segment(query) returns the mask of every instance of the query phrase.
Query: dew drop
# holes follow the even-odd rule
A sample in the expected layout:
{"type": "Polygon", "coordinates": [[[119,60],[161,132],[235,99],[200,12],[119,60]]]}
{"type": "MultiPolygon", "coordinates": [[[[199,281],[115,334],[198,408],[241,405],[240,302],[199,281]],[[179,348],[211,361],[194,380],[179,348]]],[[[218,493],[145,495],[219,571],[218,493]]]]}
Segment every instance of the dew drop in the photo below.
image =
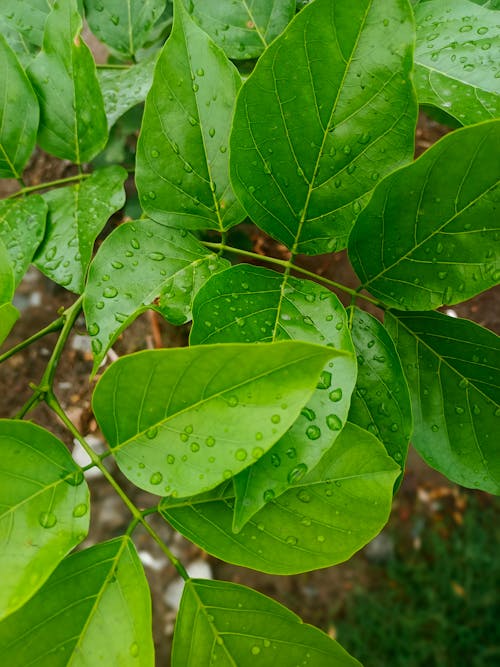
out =
{"type": "Polygon", "coordinates": [[[296,545],[298,541],[296,537],[294,536],[288,536],[285,540],[286,544],[292,546],[296,545]]]}
{"type": "Polygon", "coordinates": [[[175,463],[175,456],[171,454],[170,454],[168,455],[167,456],[167,463],[171,465],[175,463]]]}
{"type": "Polygon", "coordinates": [[[73,472],[69,477],[65,478],[65,482],[72,486],[78,486],[82,484],[84,480],[84,475],[82,471],[80,470],[76,470],[78,471],[73,472]]]}
{"type": "Polygon", "coordinates": [[[252,645],[251,651],[252,655],[258,655],[261,651],[260,647],[256,645],[254,645],[253,647],[252,645]]]}
{"type": "Polygon", "coordinates": [[[302,479],[306,473],[308,469],[307,465],[303,463],[300,463],[290,471],[287,477],[288,483],[292,484],[296,483],[302,479]]]}
{"type": "Polygon", "coordinates": [[[263,497],[263,498],[266,503],[271,501],[273,500],[275,496],[275,492],[271,489],[268,489],[264,492],[263,497]]]}
{"type": "Polygon", "coordinates": [[[281,464],[281,460],[278,454],[272,453],[270,457],[271,465],[272,463],[273,467],[279,467],[281,464]]]}
{"type": "Polygon", "coordinates": [[[231,470],[227,469],[223,471],[223,479],[227,480],[232,478],[233,476],[233,474],[231,470]]]}
{"type": "Polygon", "coordinates": [[[228,398],[227,402],[230,407],[235,407],[238,405],[239,401],[238,397],[234,395],[233,395],[228,398]]]}
{"type": "Polygon", "coordinates": [[[87,513],[88,509],[87,505],[85,503],[81,503],[77,505],[76,505],[74,509],[73,510],[73,517],[78,518],[82,517],[87,513]]]}
{"type": "Polygon", "coordinates": [[[264,450],[260,447],[254,447],[252,450],[252,457],[257,460],[257,459],[261,458],[264,454],[264,450]]]}
{"type": "Polygon", "coordinates": [[[206,438],[205,442],[206,446],[211,447],[213,447],[214,446],[216,441],[215,440],[212,436],[210,436],[206,438]]]}
{"type": "Polygon", "coordinates": [[[297,493],[297,497],[299,501],[305,503],[309,503],[311,500],[311,496],[306,490],[302,489],[297,493]]]}
{"type": "Polygon", "coordinates": [[[338,431],[342,429],[342,422],[338,416],[334,414],[331,414],[326,417],[326,422],[329,429],[333,431],[338,431]]]}
{"type": "Polygon", "coordinates": [[[332,374],[328,371],[322,371],[320,375],[320,379],[316,386],[319,389],[326,389],[330,388],[332,380],[332,374]]]}
{"type": "Polygon", "coordinates": [[[259,441],[263,439],[263,435],[262,432],[256,432],[255,437],[255,439],[259,441]]]}
{"type": "Polygon", "coordinates": [[[455,409],[456,414],[458,414],[460,415],[464,413],[464,409],[460,406],[456,406],[455,409]]]}
{"type": "Polygon", "coordinates": [[[158,471],[151,475],[150,480],[149,480],[152,485],[157,485],[161,483],[163,479],[163,475],[158,471]]]}
{"type": "Polygon", "coordinates": [[[330,401],[335,402],[339,402],[342,398],[342,389],[340,388],[336,388],[329,393],[329,397],[330,401]]]}
{"type": "Polygon", "coordinates": [[[157,252],[152,252],[151,254],[150,252],[148,256],[151,260],[156,261],[161,261],[165,259],[165,255],[163,253],[157,252]]]}
{"type": "Polygon", "coordinates": [[[313,440],[319,439],[321,435],[321,431],[320,428],[314,425],[310,425],[306,430],[306,435],[308,439],[313,440]]]}
{"type": "Polygon", "coordinates": [[[271,422],[274,424],[278,424],[281,420],[281,419],[280,415],[276,414],[275,414],[271,416],[271,422]]]}
{"type": "Polygon", "coordinates": [[[325,541],[325,537],[322,535],[318,535],[316,539],[317,539],[318,542],[323,543],[325,541]]]}
{"type": "Polygon", "coordinates": [[[131,656],[134,657],[138,657],[139,653],[139,647],[137,643],[138,642],[135,642],[131,644],[129,651],[131,656]]]}
{"type": "Polygon", "coordinates": [[[158,428],[156,427],[152,427],[146,430],[146,437],[151,440],[155,438],[157,436],[158,432],[158,428]]]}
{"type": "Polygon", "coordinates": [[[390,429],[392,432],[397,432],[399,429],[399,427],[397,423],[392,423],[390,429]]]}
{"type": "Polygon", "coordinates": [[[140,247],[140,243],[138,239],[134,238],[132,238],[130,242],[130,245],[135,249],[139,249],[140,247]]]}
{"type": "Polygon", "coordinates": [[[51,512],[41,512],[39,515],[39,522],[42,528],[48,529],[53,527],[57,523],[57,519],[55,515],[51,512]]]}
{"type": "Polygon", "coordinates": [[[94,323],[88,326],[88,332],[90,336],[94,336],[98,334],[100,330],[100,329],[97,323],[94,323]]]}
{"type": "Polygon", "coordinates": [[[102,343],[99,339],[95,339],[91,341],[91,345],[93,352],[97,355],[101,352],[102,348],[102,343]]]}
{"type": "Polygon", "coordinates": [[[315,420],[316,416],[315,412],[311,409],[306,407],[307,408],[302,409],[301,411],[301,415],[303,415],[307,420],[311,421],[315,420]]]}
{"type": "Polygon", "coordinates": [[[235,458],[239,461],[245,461],[248,455],[246,450],[241,448],[242,449],[238,449],[235,453],[235,458]]]}
{"type": "Polygon", "coordinates": [[[439,431],[439,426],[437,424],[433,424],[435,425],[432,425],[431,430],[432,432],[436,432],[439,431]]]}

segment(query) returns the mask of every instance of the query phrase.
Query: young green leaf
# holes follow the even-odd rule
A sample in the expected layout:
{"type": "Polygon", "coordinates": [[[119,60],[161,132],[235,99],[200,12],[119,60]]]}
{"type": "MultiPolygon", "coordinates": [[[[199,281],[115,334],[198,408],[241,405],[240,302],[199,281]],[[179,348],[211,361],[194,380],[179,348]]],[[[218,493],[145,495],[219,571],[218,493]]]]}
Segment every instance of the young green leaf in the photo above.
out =
{"type": "Polygon", "coordinates": [[[468,0],[433,0],[419,5],[414,9],[417,26],[417,38],[415,56],[415,84],[419,103],[432,105],[442,109],[464,125],[468,125],[500,116],[500,100],[498,82],[498,56],[500,45],[500,28],[496,12],[477,6],[472,6],[468,0]]]}
{"type": "Polygon", "coordinates": [[[39,47],[42,46],[43,35],[45,23],[52,3],[47,0],[2,0],[0,11],[1,22],[5,24],[7,28],[20,34],[24,40],[39,47]]]}
{"type": "Polygon", "coordinates": [[[147,351],[121,358],[106,371],[97,385],[93,397],[94,413],[122,471],[135,485],[158,495],[186,496],[206,491],[238,473],[262,456],[283,434],[295,420],[312,393],[324,364],[341,353],[330,348],[293,341],[279,343],[214,345],[147,351]]]}
{"type": "Polygon", "coordinates": [[[3,74],[0,78],[0,178],[19,178],[35,146],[39,117],[39,108],[36,96],[28,79],[15,54],[2,34],[0,34],[0,70],[3,74]]]}
{"type": "Polygon", "coordinates": [[[77,10],[76,0],[56,0],[46,22],[42,50],[29,68],[28,73],[40,103],[40,126],[38,132],[38,143],[46,151],[58,157],[80,164],[91,160],[104,146],[107,140],[107,126],[102,97],[97,78],[95,65],[91,52],[81,38],[82,20],[77,10]]]}
{"type": "Polygon", "coordinates": [[[87,535],[89,523],[89,491],[80,468],[73,460],[64,444],[47,431],[32,423],[16,420],[0,420],[0,457],[2,464],[0,475],[0,533],[2,546],[0,550],[0,569],[2,573],[2,585],[0,589],[0,618],[7,616],[20,607],[42,586],[65,555],[87,535]]]}
{"type": "Polygon", "coordinates": [[[10,303],[8,302],[0,305],[0,346],[4,342],[20,315],[19,311],[10,303]]]}
{"type": "Polygon", "coordinates": [[[14,273],[16,287],[18,285],[30,265],[34,255],[44,236],[47,205],[39,195],[30,195],[29,197],[16,199],[4,200],[0,201],[0,239],[4,242],[14,273]]]}
{"type": "Polygon", "coordinates": [[[93,33],[114,52],[125,58],[132,58],[148,39],[152,28],[164,9],[165,0],[85,0],[86,18],[93,33]]]}
{"type": "Polygon", "coordinates": [[[300,340],[330,346],[348,353],[325,364],[316,390],[296,421],[270,451],[236,477],[236,506],[233,529],[240,530],[246,521],[270,500],[280,494],[308,470],[312,469],[334,442],[346,422],[352,392],[356,377],[356,362],[344,308],[333,293],[308,280],[301,280],[263,268],[241,264],[212,277],[202,288],[195,299],[193,312],[194,318],[190,339],[190,343],[265,342],[279,340],[300,340]]]}
{"type": "Polygon", "coordinates": [[[316,628],[302,623],[301,619],[288,609],[275,601],[247,587],[228,582],[193,579],[187,582],[184,589],[174,634],[172,661],[172,667],[198,667],[215,664],[226,665],[250,665],[270,667],[277,664],[289,666],[303,664],[313,667],[361,667],[360,663],[348,654],[338,643],[316,628]]]}
{"type": "Polygon", "coordinates": [[[166,228],[147,219],[136,223],[126,223],[119,226],[102,244],[90,268],[84,299],[84,309],[94,355],[94,372],[96,371],[116,337],[142,312],[150,308],[156,310],[175,325],[187,322],[191,316],[191,304],[200,286],[214,273],[226,267],[228,262],[205,249],[194,237],[179,230],[166,228]]]}
{"type": "Polygon", "coordinates": [[[498,336],[474,323],[432,312],[408,313],[394,311],[386,316],[386,325],[396,344],[409,384],[414,416],[414,431],[412,442],[427,463],[455,482],[470,488],[477,488],[494,493],[500,493],[500,458],[498,454],[497,437],[500,421],[500,345],[498,336]]]}
{"type": "Polygon", "coordinates": [[[14,293],[15,281],[14,273],[8,252],[2,239],[0,237],[0,305],[10,302],[14,293]]]}
{"type": "Polygon", "coordinates": [[[34,263],[43,273],[66,289],[79,293],[83,291],[87,269],[91,259],[94,242],[111,215],[122,207],[125,201],[125,195],[123,184],[127,176],[126,170],[116,165],[95,171],[89,178],[70,186],[52,190],[42,196],[48,206],[47,230],[43,243],[39,248],[34,263]]]}
{"type": "Polygon", "coordinates": [[[122,667],[154,667],[154,650],[151,632],[151,604],[148,584],[134,546],[129,537],[123,536],[71,555],[63,560],[47,582],[25,606],[0,624],[0,653],[7,666],[37,664],[55,667],[94,665],[114,665],[122,667]]]}
{"type": "Polygon", "coordinates": [[[349,255],[354,268],[365,288],[390,306],[416,310],[429,310],[445,304],[454,304],[469,298],[498,283],[500,276],[498,238],[499,230],[497,208],[500,172],[498,158],[500,135],[500,121],[489,121],[448,134],[422,155],[416,162],[393,173],[377,187],[371,200],[356,222],[349,241],[349,255]]]}
{"type": "Polygon", "coordinates": [[[191,19],[182,5],[182,0],[176,0],[173,30],[157,61],[153,84],[147,98],[137,153],[136,181],[143,209],[153,219],[165,225],[196,229],[210,228],[222,231],[240,222],[246,214],[236,199],[229,182],[228,163],[228,141],[236,94],[240,85],[239,73],[225,55],[191,19]]]}
{"type": "Polygon", "coordinates": [[[377,436],[384,445],[389,455],[404,469],[413,424],[409,391],[401,363],[393,342],[383,325],[372,316],[357,308],[353,308],[352,335],[357,354],[358,370],[356,389],[353,395],[348,419],[377,436]]]}
{"type": "Polygon", "coordinates": [[[230,3],[217,0],[184,0],[184,4],[194,19],[200,26],[226,54],[229,58],[240,59],[257,58],[275,37],[279,35],[293,17],[295,10],[295,0],[238,0],[230,3]]]}
{"type": "Polygon", "coordinates": [[[330,566],[345,561],[377,534],[387,521],[391,506],[394,482],[400,473],[400,467],[389,457],[380,441],[371,434],[348,422],[334,445],[315,468],[281,496],[270,502],[253,517],[237,535],[232,530],[234,501],[216,492],[215,498],[197,497],[180,500],[165,498],[160,503],[161,514],[175,529],[209,553],[228,562],[265,572],[284,575],[293,574],[330,566]]]}
{"type": "Polygon", "coordinates": [[[255,69],[245,82],[238,97],[231,137],[231,180],[236,193],[252,219],[265,231],[294,251],[315,254],[345,247],[352,224],[379,178],[412,159],[416,104],[411,79],[413,36],[411,9],[405,1],[391,0],[381,3],[364,0],[334,4],[329,0],[316,0],[302,10],[260,58],[255,69]]]}

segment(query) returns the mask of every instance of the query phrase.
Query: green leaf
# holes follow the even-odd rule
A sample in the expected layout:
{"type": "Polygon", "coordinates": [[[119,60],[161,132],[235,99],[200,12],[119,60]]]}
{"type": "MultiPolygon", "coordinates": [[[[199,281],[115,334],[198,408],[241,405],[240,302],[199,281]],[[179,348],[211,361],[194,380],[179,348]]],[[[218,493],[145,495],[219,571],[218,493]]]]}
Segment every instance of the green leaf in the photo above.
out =
{"type": "Polygon", "coordinates": [[[42,45],[43,35],[45,23],[50,10],[50,5],[53,4],[52,0],[49,4],[48,0],[2,0],[0,11],[0,19],[10,31],[19,33],[24,40],[39,47],[42,45]]]}
{"type": "Polygon", "coordinates": [[[136,223],[126,223],[119,226],[102,244],[91,266],[84,298],[84,309],[94,355],[94,372],[98,368],[117,336],[142,312],[148,309],[156,310],[174,324],[183,324],[191,318],[191,304],[200,286],[214,273],[226,267],[229,262],[218,257],[203,247],[194,237],[179,230],[166,228],[147,219],[136,223]]]}
{"type": "Polygon", "coordinates": [[[133,58],[139,49],[147,42],[152,28],[161,15],[165,5],[165,0],[85,0],[86,18],[93,33],[113,51],[125,58],[133,58]]]}
{"type": "Polygon", "coordinates": [[[88,178],[70,186],[53,190],[43,195],[44,199],[48,206],[47,231],[43,242],[39,249],[34,262],[39,269],[51,279],[67,289],[77,293],[83,292],[87,269],[91,259],[94,242],[111,215],[122,207],[125,201],[125,195],[123,184],[127,176],[126,170],[118,166],[111,166],[96,171],[88,178]]]}
{"type": "Polygon", "coordinates": [[[223,53],[191,19],[181,4],[181,0],[177,0],[172,32],[157,61],[153,84],[147,98],[137,153],[136,181],[143,209],[153,219],[165,225],[196,229],[210,228],[222,231],[240,222],[246,214],[237,201],[229,183],[228,162],[228,143],[234,105],[240,82],[239,74],[223,53]]]}
{"type": "Polygon", "coordinates": [[[268,504],[253,517],[237,535],[232,532],[234,501],[225,495],[214,499],[197,497],[180,500],[165,498],[160,503],[161,514],[175,529],[209,553],[227,562],[274,574],[294,574],[330,566],[348,559],[379,532],[388,519],[392,499],[393,485],[401,470],[387,454],[382,444],[371,434],[348,422],[334,445],[317,466],[293,487],[268,504]]]}
{"type": "Polygon", "coordinates": [[[349,655],[338,643],[316,628],[302,623],[301,619],[288,609],[275,601],[247,587],[228,582],[193,579],[186,582],[176,623],[173,645],[172,667],[198,667],[215,664],[226,665],[250,665],[261,666],[306,664],[310,667],[360,667],[360,663],[349,655]]]}
{"type": "Polygon", "coordinates": [[[19,311],[10,303],[3,303],[0,307],[0,346],[4,342],[20,315],[19,311]]]}
{"type": "Polygon", "coordinates": [[[413,444],[427,463],[453,481],[470,488],[477,488],[494,493],[500,493],[500,458],[498,454],[497,436],[500,420],[500,345],[498,336],[474,323],[432,312],[408,313],[394,311],[386,316],[387,327],[394,340],[403,364],[411,393],[414,421],[413,444]]]}
{"type": "MultiPolygon", "coordinates": [[[[2,574],[2,585],[0,589],[0,618],[7,616],[20,607],[42,586],[65,555],[87,535],[89,523],[89,491],[80,468],[73,460],[64,444],[47,431],[32,423],[16,420],[0,420],[0,459],[2,463],[0,473],[0,567],[2,574]]],[[[1,649],[0,653],[7,664],[26,664],[21,661],[8,662],[1,649]]]]}
{"type": "Polygon", "coordinates": [[[25,198],[5,200],[0,201],[0,239],[4,242],[14,273],[16,287],[17,286],[30,265],[34,255],[44,236],[45,222],[47,211],[47,206],[41,196],[35,194],[25,198]]]}
{"type": "Polygon", "coordinates": [[[263,455],[283,434],[294,421],[313,391],[320,372],[326,361],[340,354],[332,349],[311,344],[287,341],[267,344],[228,344],[146,351],[124,357],[116,362],[105,372],[94,391],[93,402],[94,413],[123,473],[139,487],[159,495],[185,496],[205,491],[236,474],[263,455]]]}
{"type": "Polygon", "coordinates": [[[413,425],[409,391],[401,363],[393,342],[385,328],[376,318],[357,308],[351,310],[352,317],[352,335],[358,358],[358,373],[356,387],[351,403],[349,414],[349,420],[374,434],[384,445],[389,455],[403,468],[405,463],[413,425]]]}
{"type": "Polygon", "coordinates": [[[46,23],[42,50],[29,68],[28,73],[40,103],[40,126],[38,132],[38,143],[46,151],[56,156],[80,164],[91,160],[104,146],[107,140],[107,126],[102,97],[97,78],[95,65],[91,52],[81,38],[82,21],[77,9],[76,0],[67,0],[55,3],[46,23]]]}
{"type": "Polygon", "coordinates": [[[11,301],[13,294],[14,294],[15,282],[14,274],[9,255],[2,239],[0,237],[0,305],[11,301]]]}
{"type": "Polygon", "coordinates": [[[151,603],[148,585],[133,543],[128,536],[123,536],[71,555],[62,561],[48,581],[26,605],[0,625],[0,653],[7,666],[37,664],[49,667],[83,667],[87,665],[116,665],[122,667],[154,667],[154,651],[151,633],[151,603]]]}
{"type": "Polygon", "coordinates": [[[393,173],[377,187],[369,204],[359,217],[349,240],[349,257],[364,287],[388,305],[413,310],[429,310],[445,304],[459,303],[496,284],[500,278],[498,235],[499,166],[497,149],[500,137],[500,121],[491,121],[449,133],[422,155],[416,162],[393,173]]]}
{"type": "Polygon", "coordinates": [[[442,109],[464,125],[468,125],[500,116],[500,102],[498,80],[498,56],[500,45],[500,29],[497,14],[485,8],[474,6],[468,0],[434,0],[420,4],[414,9],[417,26],[417,38],[415,56],[415,84],[419,103],[432,105],[442,109]]]}
{"type": "Polygon", "coordinates": [[[97,74],[103,97],[108,126],[109,129],[127,111],[139,103],[144,102],[153,80],[153,73],[155,65],[155,56],[127,69],[98,69],[97,74]]]}
{"type": "Polygon", "coordinates": [[[328,252],[345,247],[352,224],[379,178],[412,159],[416,106],[411,79],[413,33],[410,6],[398,0],[333,3],[329,0],[316,0],[299,13],[281,36],[270,45],[242,87],[237,102],[231,138],[231,180],[236,193],[252,219],[265,231],[295,251],[312,254],[328,252]]]}
{"type": "Polygon", "coordinates": [[[28,79],[16,56],[2,34],[0,34],[0,70],[2,74],[0,81],[0,178],[19,178],[35,146],[39,117],[39,109],[36,96],[28,79]]]}
{"type": "Polygon", "coordinates": [[[236,477],[236,502],[234,529],[239,530],[250,517],[274,497],[285,491],[296,478],[313,468],[332,445],[346,422],[352,392],[356,377],[356,362],[344,308],[333,293],[308,280],[301,280],[263,268],[243,264],[233,267],[211,278],[195,297],[190,343],[265,342],[279,340],[299,340],[326,345],[348,352],[325,364],[316,390],[296,421],[270,451],[236,477]]]}
{"type": "Polygon", "coordinates": [[[193,18],[200,26],[226,54],[230,58],[239,59],[258,58],[271,41],[282,32],[292,18],[295,12],[295,0],[238,0],[229,3],[218,0],[183,0],[193,18]]]}

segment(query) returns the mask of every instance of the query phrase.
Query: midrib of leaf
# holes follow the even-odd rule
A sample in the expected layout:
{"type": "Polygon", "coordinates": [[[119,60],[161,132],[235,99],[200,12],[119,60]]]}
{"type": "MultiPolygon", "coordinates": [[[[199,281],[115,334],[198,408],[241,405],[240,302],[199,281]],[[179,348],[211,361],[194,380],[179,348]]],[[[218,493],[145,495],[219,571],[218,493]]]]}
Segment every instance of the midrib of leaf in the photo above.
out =
{"type": "MultiPolygon", "coordinates": [[[[252,12],[247,3],[246,0],[242,0],[242,3],[250,19],[254,26],[256,32],[265,49],[268,45],[266,40],[260,30],[258,24],[253,15],[252,12]]],[[[270,16],[272,12],[271,9],[270,16]]]]}
{"type": "MultiPolygon", "coordinates": [[[[7,115],[5,112],[6,104],[7,91],[9,87],[8,83],[9,79],[9,68],[5,68],[2,74],[6,79],[5,81],[4,88],[5,93],[2,108],[2,125],[0,131],[3,135],[4,129],[4,122],[6,121],[7,115]],[[7,72],[4,71],[7,70],[7,72]]],[[[3,143],[0,143],[0,149],[5,159],[15,178],[18,179],[20,178],[20,174],[14,166],[4,148],[3,143]]]]}

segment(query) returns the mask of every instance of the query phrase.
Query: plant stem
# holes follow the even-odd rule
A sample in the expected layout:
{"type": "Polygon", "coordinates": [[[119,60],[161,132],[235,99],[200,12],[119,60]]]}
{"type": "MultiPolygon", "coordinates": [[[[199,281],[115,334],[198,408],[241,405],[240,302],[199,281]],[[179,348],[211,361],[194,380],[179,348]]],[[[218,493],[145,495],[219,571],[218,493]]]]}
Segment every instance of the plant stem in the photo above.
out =
{"type": "Polygon", "coordinates": [[[0,363],[1,363],[43,337],[62,328],[64,321],[63,317],[59,317],[50,324],[37,332],[30,337],[19,343],[0,355],[0,363]]]}
{"type": "Polygon", "coordinates": [[[55,186],[77,181],[90,177],[92,175],[89,173],[80,173],[73,176],[68,177],[38,184],[39,185],[28,186],[21,188],[21,189],[5,198],[6,199],[10,199],[15,198],[21,195],[35,191],[48,188],[55,186]]]}

